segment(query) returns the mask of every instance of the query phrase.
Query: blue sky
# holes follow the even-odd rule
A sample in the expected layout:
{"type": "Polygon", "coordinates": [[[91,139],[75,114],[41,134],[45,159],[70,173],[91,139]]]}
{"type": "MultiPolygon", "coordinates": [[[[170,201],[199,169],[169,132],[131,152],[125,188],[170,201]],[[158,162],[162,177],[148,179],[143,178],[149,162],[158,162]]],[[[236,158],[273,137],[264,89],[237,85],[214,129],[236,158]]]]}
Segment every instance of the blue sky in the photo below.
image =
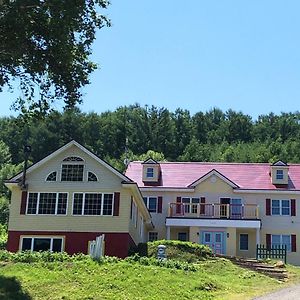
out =
{"type": "MultiPolygon", "coordinates": [[[[113,27],[101,29],[97,34],[97,39],[94,46],[93,59],[101,67],[91,75],[91,85],[84,88],[84,103],[80,108],[86,112],[94,111],[99,113],[108,110],[113,110],[118,106],[136,103],[167,107],[173,111],[178,107],[190,110],[192,114],[198,111],[206,111],[213,107],[218,107],[225,111],[230,108],[249,114],[255,119],[260,114],[266,114],[272,111],[276,113],[293,111],[297,111],[300,98],[300,1],[296,0],[225,0],[194,0],[182,1],[174,0],[152,1],[130,0],[111,0],[111,6],[104,12],[112,19],[113,27]]],[[[9,107],[16,94],[0,93],[2,104],[0,115],[10,115],[9,107]]]]}

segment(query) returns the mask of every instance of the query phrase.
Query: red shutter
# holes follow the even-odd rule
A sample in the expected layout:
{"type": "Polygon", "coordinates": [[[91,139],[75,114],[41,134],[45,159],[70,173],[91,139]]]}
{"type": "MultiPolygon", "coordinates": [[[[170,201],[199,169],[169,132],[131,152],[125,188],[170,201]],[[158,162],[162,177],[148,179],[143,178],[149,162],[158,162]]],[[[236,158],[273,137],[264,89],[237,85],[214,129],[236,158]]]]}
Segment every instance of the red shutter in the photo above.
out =
{"type": "Polygon", "coordinates": [[[176,209],[176,214],[181,214],[181,197],[177,197],[176,202],[177,202],[176,209]]]}
{"type": "Polygon", "coordinates": [[[295,199],[291,199],[291,216],[296,216],[296,204],[295,199]]]}
{"type": "Polygon", "coordinates": [[[266,215],[269,215],[267,216],[271,215],[271,199],[266,199],[266,215]]]}
{"type": "Polygon", "coordinates": [[[268,249],[271,248],[271,234],[266,234],[266,245],[268,249]]]}
{"type": "Polygon", "coordinates": [[[158,198],[158,206],[157,213],[162,213],[162,198],[160,195],[158,198]]]}
{"type": "Polygon", "coordinates": [[[24,214],[22,215],[26,214],[27,198],[27,191],[22,191],[21,199],[20,214],[24,214]]]}
{"type": "Polygon", "coordinates": [[[201,215],[205,215],[205,205],[201,205],[201,204],[205,204],[205,197],[201,197],[200,200],[200,204],[201,202],[200,207],[200,213],[201,215]]]}
{"type": "Polygon", "coordinates": [[[113,215],[115,216],[119,216],[119,212],[120,200],[120,194],[119,192],[115,192],[114,195],[114,206],[113,215]]]}
{"type": "Polygon", "coordinates": [[[297,235],[293,234],[291,236],[291,252],[296,252],[296,236],[297,235]]]}

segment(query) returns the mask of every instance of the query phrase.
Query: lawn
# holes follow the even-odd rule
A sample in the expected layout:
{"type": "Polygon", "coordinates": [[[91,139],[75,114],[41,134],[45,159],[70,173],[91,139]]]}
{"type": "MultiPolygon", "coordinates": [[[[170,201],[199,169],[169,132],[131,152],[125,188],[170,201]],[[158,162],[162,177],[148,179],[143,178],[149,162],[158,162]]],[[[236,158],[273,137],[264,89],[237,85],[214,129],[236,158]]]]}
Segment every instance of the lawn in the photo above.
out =
{"type": "MultiPolygon", "coordinates": [[[[227,260],[221,258],[204,260],[196,264],[196,271],[185,271],[180,269],[149,265],[143,265],[139,262],[129,261],[107,261],[100,263],[87,258],[85,260],[23,263],[21,262],[3,261],[0,266],[0,299],[10,300],[27,299],[116,299],[200,299],[250,299],[254,296],[286,285],[275,280],[251,271],[237,267],[227,260]]],[[[299,276],[298,269],[290,267],[290,271],[294,273],[293,281],[298,280],[299,276]]]]}

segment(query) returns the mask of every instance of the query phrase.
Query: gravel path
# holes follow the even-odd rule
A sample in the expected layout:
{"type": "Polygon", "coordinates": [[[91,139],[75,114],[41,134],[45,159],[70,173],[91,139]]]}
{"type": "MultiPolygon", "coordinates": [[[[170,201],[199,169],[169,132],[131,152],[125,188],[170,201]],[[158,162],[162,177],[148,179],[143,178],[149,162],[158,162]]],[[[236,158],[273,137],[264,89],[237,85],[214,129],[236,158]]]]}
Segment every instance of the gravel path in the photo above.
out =
{"type": "Polygon", "coordinates": [[[277,300],[275,299],[284,300],[299,300],[300,298],[300,285],[296,285],[286,288],[282,289],[278,291],[261,297],[255,298],[252,300],[277,300]]]}

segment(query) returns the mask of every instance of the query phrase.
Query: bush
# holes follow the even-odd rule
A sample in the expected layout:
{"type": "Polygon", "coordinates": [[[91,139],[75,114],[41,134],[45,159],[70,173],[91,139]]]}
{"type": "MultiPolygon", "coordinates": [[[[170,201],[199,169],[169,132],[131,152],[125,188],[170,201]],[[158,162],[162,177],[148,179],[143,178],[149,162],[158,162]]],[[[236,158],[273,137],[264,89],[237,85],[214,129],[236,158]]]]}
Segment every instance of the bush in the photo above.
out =
{"type": "Polygon", "coordinates": [[[161,240],[157,241],[145,243],[141,243],[137,246],[133,252],[138,254],[140,256],[153,257],[157,258],[157,247],[162,244],[166,246],[166,250],[167,258],[183,261],[190,262],[194,262],[205,259],[212,256],[212,251],[208,246],[202,245],[196,243],[179,241],[173,240],[161,240]]]}
{"type": "Polygon", "coordinates": [[[5,225],[0,224],[0,250],[2,250],[6,248],[7,238],[8,237],[7,234],[7,229],[5,225]]]}

